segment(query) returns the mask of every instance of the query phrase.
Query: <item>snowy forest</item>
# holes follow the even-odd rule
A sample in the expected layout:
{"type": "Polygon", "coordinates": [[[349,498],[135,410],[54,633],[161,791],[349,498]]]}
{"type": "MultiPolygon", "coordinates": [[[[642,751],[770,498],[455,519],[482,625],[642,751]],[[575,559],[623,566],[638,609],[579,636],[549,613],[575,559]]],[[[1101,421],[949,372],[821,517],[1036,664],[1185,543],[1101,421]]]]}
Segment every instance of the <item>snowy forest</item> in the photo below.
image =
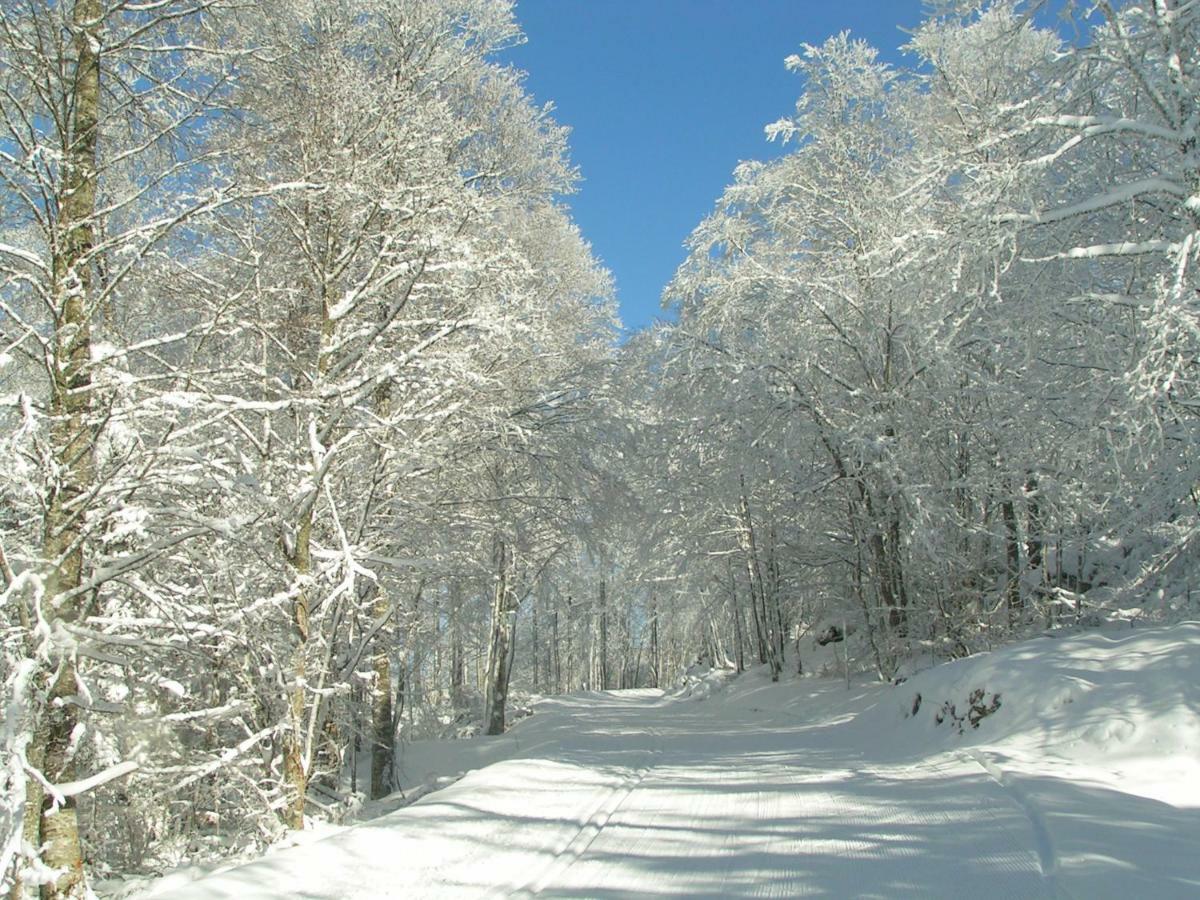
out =
{"type": "Polygon", "coordinates": [[[766,130],[786,151],[770,162],[730,162],[732,182],[687,240],[688,258],[663,291],[664,321],[624,335],[609,275],[571,219],[568,131],[500,55],[522,37],[510,0],[3,0],[0,36],[0,870],[8,897],[85,897],[90,879],[267,845],[311,819],[338,821],[363,800],[390,794],[398,742],[504,732],[530,698],[572,691],[665,686],[694,662],[804,673],[813,639],[840,643],[845,668],[891,681],[905,659],[952,660],[1126,606],[1165,623],[1196,615],[1200,581],[1200,4],[1194,0],[1099,0],[1048,11],[1020,0],[950,0],[933,4],[907,46],[911,68],[891,67],[851,34],[836,35],[787,59],[799,100],[766,130]]]}

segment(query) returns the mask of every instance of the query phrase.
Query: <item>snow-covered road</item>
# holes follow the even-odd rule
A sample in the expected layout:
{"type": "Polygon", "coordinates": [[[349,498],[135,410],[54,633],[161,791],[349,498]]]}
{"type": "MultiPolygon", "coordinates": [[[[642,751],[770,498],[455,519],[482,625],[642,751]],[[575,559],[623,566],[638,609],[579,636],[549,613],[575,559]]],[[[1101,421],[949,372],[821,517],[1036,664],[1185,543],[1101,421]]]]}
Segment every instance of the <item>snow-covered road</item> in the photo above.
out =
{"type": "Polygon", "coordinates": [[[890,762],[887,747],[874,754],[840,724],[835,708],[814,719],[756,708],[753,693],[741,693],[737,702],[692,702],[645,691],[578,695],[542,703],[534,717],[514,728],[516,758],[484,768],[415,805],[307,846],[296,847],[163,895],[181,898],[494,896],[617,897],[660,895],[695,897],[775,896],[888,897],[1045,897],[1056,893],[1053,871],[1044,871],[1048,851],[1036,825],[1008,790],[971,759],[952,754],[918,765],[890,762]]]}
{"type": "Polygon", "coordinates": [[[760,669],[734,679],[710,672],[671,692],[641,691],[577,694],[545,701],[501,738],[405,744],[398,774],[407,786],[470,769],[463,778],[413,805],[187,884],[188,872],[166,877],[150,896],[193,900],[289,898],[460,897],[710,897],[957,898],[1060,897],[1090,900],[1200,898],[1200,622],[1165,628],[1112,630],[1036,639],[919,672],[898,687],[811,677],[772,684],[760,669]],[[960,714],[981,694],[990,710],[976,730],[960,714]]]}
{"type": "MultiPolygon", "coordinates": [[[[770,896],[894,897],[903,895],[961,897],[969,884],[977,896],[1034,897],[1053,895],[1040,868],[1036,835],[1028,820],[997,783],[971,767],[899,766],[873,761],[833,738],[836,729],[816,728],[794,719],[747,710],[744,718],[729,712],[714,722],[711,704],[654,705],[653,701],[619,698],[589,725],[592,732],[641,735],[647,759],[626,766],[627,775],[572,840],[523,885],[530,895],[619,898],[640,893],[693,897],[770,896]]],[[[593,768],[607,765],[603,749],[581,749],[574,755],[579,764],[593,768]]],[[[569,723],[584,714],[581,704],[567,702],[557,712],[569,723]]]]}

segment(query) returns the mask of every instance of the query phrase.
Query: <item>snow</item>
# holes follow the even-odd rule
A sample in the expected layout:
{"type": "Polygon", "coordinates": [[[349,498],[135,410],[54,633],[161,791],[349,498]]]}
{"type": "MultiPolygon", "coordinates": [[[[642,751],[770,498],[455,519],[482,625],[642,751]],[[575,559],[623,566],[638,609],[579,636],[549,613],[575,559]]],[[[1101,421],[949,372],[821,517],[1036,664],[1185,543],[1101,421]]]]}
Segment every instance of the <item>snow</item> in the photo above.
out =
{"type": "Polygon", "coordinates": [[[108,782],[126,776],[139,768],[139,762],[131,760],[119,763],[93,775],[87,778],[53,785],[53,793],[58,799],[82,794],[108,782]]]}
{"type": "Polygon", "coordinates": [[[532,715],[498,738],[408,745],[399,761],[404,782],[438,789],[409,806],[188,884],[183,872],[162,881],[146,896],[195,900],[220,898],[473,897],[757,896],[1178,898],[1200,896],[1200,622],[1169,627],[1112,629],[1037,639],[917,673],[897,686],[812,677],[772,683],[761,670],[738,676],[694,672],[674,691],[591,692],[543,700],[532,715]],[[986,713],[968,717],[973,693],[976,705],[986,713]]]}

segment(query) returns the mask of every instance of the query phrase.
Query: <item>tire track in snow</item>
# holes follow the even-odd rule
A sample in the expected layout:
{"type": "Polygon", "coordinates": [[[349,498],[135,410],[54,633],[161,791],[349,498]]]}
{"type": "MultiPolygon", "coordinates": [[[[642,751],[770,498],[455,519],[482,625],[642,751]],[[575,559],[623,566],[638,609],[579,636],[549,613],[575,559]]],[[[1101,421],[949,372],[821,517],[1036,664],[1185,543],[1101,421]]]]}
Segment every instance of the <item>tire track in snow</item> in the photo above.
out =
{"type": "Polygon", "coordinates": [[[647,751],[648,762],[632,772],[622,783],[611,790],[599,805],[592,810],[579,830],[567,843],[554,851],[554,858],[542,871],[539,876],[514,889],[504,891],[496,896],[514,898],[528,898],[537,896],[564,873],[572,865],[583,856],[636,788],[642,784],[654,767],[653,761],[661,752],[657,732],[649,730],[653,747],[647,751]]]}
{"type": "MultiPolygon", "coordinates": [[[[891,835],[930,830],[951,834],[966,825],[982,826],[985,821],[993,823],[998,830],[962,847],[972,853],[970,866],[981,867],[992,873],[981,896],[1000,898],[1058,898],[1051,883],[1042,876],[1039,855],[1030,848],[1028,837],[1008,803],[993,797],[978,796],[972,806],[972,820],[964,824],[961,805],[930,805],[915,798],[905,801],[908,784],[924,790],[950,777],[949,765],[937,758],[914,765],[871,762],[847,758],[848,779],[832,783],[832,789],[820,796],[818,813],[850,828],[851,835],[840,840],[840,848],[827,848],[830,837],[819,830],[806,836],[803,851],[861,863],[882,860],[909,878],[932,851],[962,852],[956,848],[935,845],[913,846],[878,840],[877,834],[891,835]],[[872,784],[885,786],[895,795],[890,803],[863,800],[862,790],[872,784]]],[[[889,889],[899,896],[960,898],[965,895],[958,883],[893,884],[889,889]]],[[[878,875],[859,882],[857,872],[842,875],[846,882],[838,888],[848,896],[893,896],[889,892],[879,893],[878,875]]],[[[959,876],[975,877],[975,871],[958,870],[959,876]]],[[[806,893],[823,894],[824,888],[810,889],[806,893]]],[[[798,782],[802,785],[813,783],[807,778],[798,782]]],[[[822,775],[819,769],[810,774],[822,775]]]]}
{"type": "MultiPolygon", "coordinates": [[[[557,871],[554,880],[542,885],[539,895],[571,897],[667,895],[685,897],[915,896],[961,898],[961,889],[927,879],[926,855],[970,850],[992,875],[982,896],[1015,900],[1053,897],[1049,884],[1041,875],[1021,813],[984,782],[975,816],[996,824],[987,837],[1000,843],[983,853],[972,846],[949,848],[935,840],[920,846],[906,844],[901,837],[912,829],[950,834],[961,824],[962,808],[905,804],[908,782],[927,793],[946,773],[943,766],[911,766],[909,779],[894,767],[851,764],[835,772],[820,763],[814,767],[788,762],[748,761],[739,778],[728,779],[729,766],[675,761],[657,765],[572,866],[557,871]],[[880,806],[880,785],[890,785],[899,792],[891,805],[880,806]],[[710,823],[689,839],[684,814],[692,821],[710,823]],[[639,860],[636,870],[624,870],[613,863],[621,858],[639,860]],[[689,796],[685,807],[671,803],[671,794],[689,796]]],[[[952,870],[962,879],[976,874],[964,867],[952,870]]]]}
{"type": "Polygon", "coordinates": [[[1024,814],[1032,829],[1041,873],[1054,896],[1068,900],[1074,900],[1073,896],[1062,885],[1059,878],[1059,862],[1052,838],[1041,811],[1019,784],[984,753],[974,749],[966,749],[960,754],[984,770],[990,778],[998,784],[1012,801],[1024,814]]]}

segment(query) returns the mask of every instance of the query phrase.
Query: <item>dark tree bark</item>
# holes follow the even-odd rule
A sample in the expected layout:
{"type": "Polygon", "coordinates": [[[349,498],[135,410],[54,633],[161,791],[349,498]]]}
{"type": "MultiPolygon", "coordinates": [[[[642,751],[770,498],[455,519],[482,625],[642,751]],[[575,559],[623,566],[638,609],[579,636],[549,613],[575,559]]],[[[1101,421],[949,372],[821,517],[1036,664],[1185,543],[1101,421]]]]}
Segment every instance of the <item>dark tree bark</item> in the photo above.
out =
{"type": "Polygon", "coordinates": [[[494,557],[496,580],[492,603],[491,630],[485,691],[485,734],[496,735],[503,733],[505,726],[505,711],[515,650],[517,598],[512,580],[512,563],[511,552],[503,540],[497,539],[494,557]]]}
{"type": "MultiPolygon", "coordinates": [[[[392,790],[392,772],[394,732],[391,674],[391,655],[387,641],[382,633],[376,636],[376,649],[374,659],[374,681],[371,691],[372,732],[371,775],[370,793],[373,800],[382,797],[392,790]]],[[[389,612],[387,595],[382,591],[378,591],[374,611],[377,620],[389,612]]]]}

